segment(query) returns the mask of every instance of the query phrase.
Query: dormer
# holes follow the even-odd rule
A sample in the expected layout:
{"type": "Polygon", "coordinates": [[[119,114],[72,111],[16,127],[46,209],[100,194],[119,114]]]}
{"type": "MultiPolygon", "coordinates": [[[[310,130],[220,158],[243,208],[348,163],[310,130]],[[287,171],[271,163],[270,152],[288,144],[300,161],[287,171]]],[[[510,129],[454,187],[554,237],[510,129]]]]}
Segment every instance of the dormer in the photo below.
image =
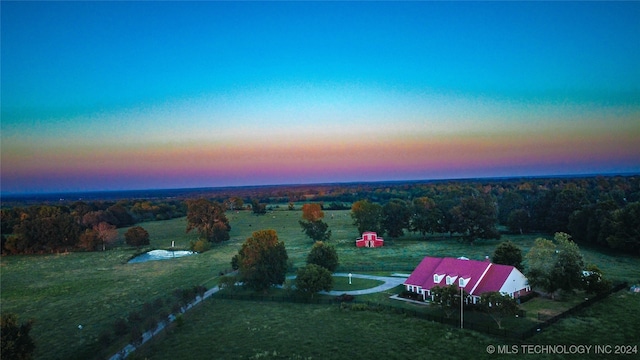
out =
{"type": "Polygon", "coordinates": [[[450,275],[446,276],[446,285],[450,285],[454,284],[458,276],[448,276],[450,275]]]}
{"type": "Polygon", "coordinates": [[[458,287],[463,288],[469,283],[470,279],[471,278],[462,278],[461,276],[458,280],[458,287]]]}
{"type": "Polygon", "coordinates": [[[440,274],[434,274],[434,282],[435,284],[439,284],[441,282],[445,275],[444,274],[438,275],[440,274]]]}

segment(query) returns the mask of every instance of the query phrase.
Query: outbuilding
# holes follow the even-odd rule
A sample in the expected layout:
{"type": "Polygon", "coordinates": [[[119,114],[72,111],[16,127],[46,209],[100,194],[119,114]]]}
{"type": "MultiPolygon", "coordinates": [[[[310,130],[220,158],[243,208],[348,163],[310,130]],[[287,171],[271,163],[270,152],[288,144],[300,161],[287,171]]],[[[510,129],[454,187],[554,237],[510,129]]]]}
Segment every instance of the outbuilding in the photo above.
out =
{"type": "Polygon", "coordinates": [[[384,239],[380,237],[378,237],[376,232],[364,232],[361,237],[356,240],[356,246],[359,247],[382,247],[384,244],[384,239]]]}

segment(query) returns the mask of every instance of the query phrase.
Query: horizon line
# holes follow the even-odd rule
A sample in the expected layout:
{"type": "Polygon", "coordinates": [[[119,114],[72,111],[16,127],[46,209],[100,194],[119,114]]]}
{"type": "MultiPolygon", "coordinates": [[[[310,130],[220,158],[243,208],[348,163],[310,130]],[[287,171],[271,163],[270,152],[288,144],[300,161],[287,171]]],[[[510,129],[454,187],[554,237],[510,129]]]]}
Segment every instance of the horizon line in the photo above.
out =
{"type": "Polygon", "coordinates": [[[0,189],[0,198],[18,198],[34,196],[46,196],[71,194],[75,195],[82,194],[114,193],[125,192],[141,192],[150,191],[154,192],[169,191],[223,190],[228,189],[253,188],[280,187],[313,186],[340,185],[369,184],[396,183],[409,183],[480,180],[523,179],[584,178],[602,176],[608,177],[621,176],[635,176],[640,175],[640,172],[607,172],[605,173],[554,174],[536,175],[491,176],[448,178],[418,179],[392,180],[376,180],[323,182],[317,183],[292,183],[270,184],[237,185],[215,186],[189,187],[161,188],[153,188],[88,190],[66,191],[68,190],[56,191],[12,192],[2,192],[0,189]]]}

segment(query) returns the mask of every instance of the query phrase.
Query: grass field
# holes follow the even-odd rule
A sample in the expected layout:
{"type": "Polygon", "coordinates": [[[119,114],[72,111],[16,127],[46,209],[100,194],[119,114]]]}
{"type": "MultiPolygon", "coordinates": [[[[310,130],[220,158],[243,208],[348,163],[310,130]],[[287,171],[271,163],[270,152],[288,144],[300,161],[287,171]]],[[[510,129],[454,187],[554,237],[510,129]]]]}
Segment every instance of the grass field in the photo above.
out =
{"type": "MultiPolygon", "coordinates": [[[[104,252],[2,257],[0,264],[0,296],[2,312],[15,312],[21,320],[35,319],[32,334],[37,344],[36,359],[81,359],[95,355],[93,348],[100,332],[111,329],[115,319],[141,307],[143,303],[171,293],[175,289],[198,285],[215,286],[219,272],[229,269],[231,257],[238,251],[240,244],[256,230],[274,229],[285,243],[292,265],[298,267],[303,265],[313,242],[304,236],[298,223],[302,212],[282,209],[258,217],[247,212],[227,214],[232,227],[230,241],[216,245],[208,252],[179,259],[127,265],[126,261],[140,251],[161,248],[169,248],[173,240],[177,248],[188,248],[189,241],[197,239],[196,233],[185,234],[185,218],[139,224],[150,232],[151,246],[141,250],[123,246],[104,252]]],[[[409,235],[397,240],[386,239],[385,247],[376,249],[356,248],[353,244],[358,235],[348,211],[326,211],[325,219],[332,231],[331,243],[336,246],[341,264],[338,271],[358,273],[365,272],[388,275],[394,272],[410,272],[424,256],[465,256],[476,260],[491,254],[499,241],[479,241],[472,246],[445,236],[434,236],[425,241],[420,236],[409,235]]],[[[414,332],[434,331],[440,340],[450,338],[449,348],[456,341],[463,343],[469,339],[485,338],[474,333],[458,334],[441,325],[417,325],[410,320],[400,318],[396,324],[394,315],[357,313],[359,328],[373,330],[377,325],[366,325],[367,321],[384,323],[384,335],[405,325],[414,332]]],[[[640,259],[620,254],[603,253],[593,249],[581,249],[588,263],[595,263],[613,280],[640,282],[640,259]]],[[[273,346],[252,346],[256,352],[242,352],[244,358],[267,352],[287,354],[284,358],[331,358],[326,353],[318,355],[317,350],[286,352],[287,343],[278,344],[272,339],[273,346]]],[[[629,312],[616,321],[640,324],[638,296],[625,298],[616,297],[605,300],[619,312],[629,312]]],[[[264,304],[266,311],[275,311],[273,318],[296,312],[307,313],[303,304],[264,304]]],[[[607,325],[613,311],[594,307],[588,310],[593,323],[607,325]]],[[[325,311],[324,322],[335,322],[347,321],[352,314],[317,309],[321,313],[325,311]]],[[[537,236],[505,236],[502,240],[511,239],[526,252],[537,236]]],[[[248,312],[240,307],[251,306],[252,302],[237,302],[240,308],[234,309],[234,301],[225,305],[224,316],[248,312]]],[[[335,332],[348,339],[347,332],[329,329],[314,331],[306,328],[295,332],[296,336],[335,332]]],[[[230,341],[219,358],[235,358],[236,349],[230,341]]],[[[423,349],[422,355],[431,353],[423,347],[438,349],[430,340],[416,340],[423,349]]],[[[362,297],[367,300],[384,301],[390,294],[370,294],[362,297]]],[[[215,338],[202,336],[198,342],[216,342],[215,338]]],[[[215,318],[210,323],[223,324],[232,320],[215,318]]],[[[404,354],[404,348],[391,347],[393,354],[404,354]]],[[[188,321],[183,332],[201,320],[188,321]]],[[[218,331],[234,332],[233,326],[226,326],[218,331]]],[[[581,323],[563,325],[572,331],[581,323]]],[[[256,310],[242,316],[262,316],[256,310]]],[[[640,339],[639,331],[631,329],[630,334],[640,339]]],[[[559,331],[552,340],[565,339],[559,331]]],[[[549,333],[561,328],[559,324],[549,329],[549,333]]],[[[208,316],[206,310],[202,310],[203,322],[208,316]]],[[[161,343],[173,341],[173,335],[161,343]]],[[[307,348],[317,346],[314,340],[307,348]]],[[[283,338],[287,331],[281,329],[283,338]]],[[[164,346],[155,342],[153,346],[164,346]]],[[[122,235],[126,229],[119,229],[122,235]]]]}

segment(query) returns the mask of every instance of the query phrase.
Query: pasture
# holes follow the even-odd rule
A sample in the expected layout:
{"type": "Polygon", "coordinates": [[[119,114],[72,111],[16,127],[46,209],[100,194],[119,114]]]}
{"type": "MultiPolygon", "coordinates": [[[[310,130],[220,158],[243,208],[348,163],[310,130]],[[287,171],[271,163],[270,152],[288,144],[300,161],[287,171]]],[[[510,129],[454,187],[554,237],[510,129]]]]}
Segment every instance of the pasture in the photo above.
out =
{"type": "MultiPolygon", "coordinates": [[[[36,342],[36,359],[84,359],[94,357],[99,333],[112,329],[114,320],[152,300],[169,294],[176,289],[203,285],[210,287],[216,285],[219,272],[230,269],[230,260],[245,239],[255,230],[274,229],[285,244],[293,268],[303,266],[313,242],[303,234],[298,223],[302,216],[298,206],[294,212],[279,208],[262,216],[256,216],[247,211],[227,213],[232,228],[230,241],[214,245],[209,252],[179,259],[133,264],[125,263],[138,252],[154,249],[168,249],[174,240],[176,248],[187,249],[190,241],[197,239],[197,233],[185,234],[186,222],[184,218],[139,224],[150,233],[151,245],[143,250],[120,245],[109,251],[101,252],[1,257],[0,295],[2,311],[16,313],[20,320],[35,319],[32,335],[36,342]]],[[[461,332],[443,325],[402,318],[397,315],[362,312],[342,312],[317,306],[275,303],[264,304],[215,300],[185,316],[185,326],[150,345],[152,358],[169,358],[162,354],[172,354],[173,342],[186,342],[190,347],[176,348],[191,358],[246,358],[252,357],[319,358],[345,358],[334,354],[387,354],[387,358],[402,357],[412,341],[419,350],[407,354],[430,354],[432,349],[440,349],[425,332],[432,334],[444,348],[459,344],[477,357],[485,356],[485,344],[502,342],[470,331],[461,332]],[[408,342],[406,347],[394,346],[382,349],[369,344],[355,346],[343,353],[350,343],[349,335],[366,330],[389,339],[408,342]],[[243,321],[256,324],[262,322],[265,317],[281,324],[266,323],[274,333],[254,344],[256,332],[238,330],[243,321]],[[217,357],[210,351],[206,357],[197,357],[196,346],[208,342],[226,344],[217,357]],[[325,342],[313,340],[318,334],[333,334],[331,338],[321,337],[325,342]],[[298,350],[291,347],[296,338],[304,346],[298,350]],[[309,316],[308,327],[301,319],[309,316]]],[[[502,240],[480,241],[470,246],[446,235],[431,236],[427,239],[411,234],[396,240],[386,239],[385,247],[376,249],[356,248],[353,243],[358,235],[348,211],[325,211],[325,220],[333,234],[330,243],[336,246],[341,264],[338,271],[355,273],[364,272],[388,275],[394,272],[410,272],[424,256],[465,256],[476,260],[491,255],[496,245],[505,240],[512,240],[526,253],[538,236],[503,236],[502,240]]],[[[590,324],[598,324],[603,328],[615,328],[614,322],[640,324],[640,297],[629,294],[624,298],[614,296],[587,310],[590,324]]],[[[594,249],[581,248],[586,262],[598,265],[611,280],[640,283],[640,258],[614,253],[604,253],[594,249]]],[[[531,341],[550,341],[556,343],[573,338],[563,332],[563,326],[574,335],[582,320],[567,319],[548,330],[553,336],[538,335],[531,341]]],[[[640,338],[639,331],[629,327],[630,333],[620,341],[640,338]]],[[[384,299],[388,294],[366,295],[372,299],[384,299]]],[[[578,340],[587,341],[589,333],[582,332],[578,340]]],[[[598,338],[601,343],[607,339],[603,332],[598,338]]],[[[127,229],[119,229],[121,237],[127,229]]]]}

